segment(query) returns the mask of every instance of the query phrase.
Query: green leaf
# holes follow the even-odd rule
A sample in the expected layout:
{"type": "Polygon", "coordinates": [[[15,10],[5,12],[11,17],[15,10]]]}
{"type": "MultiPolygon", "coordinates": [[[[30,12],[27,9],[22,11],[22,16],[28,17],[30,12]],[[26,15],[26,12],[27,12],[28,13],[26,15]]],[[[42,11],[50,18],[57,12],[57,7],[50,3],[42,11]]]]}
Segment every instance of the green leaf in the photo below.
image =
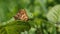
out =
{"type": "Polygon", "coordinates": [[[55,6],[49,10],[49,11],[47,15],[47,19],[52,22],[56,22],[54,23],[59,22],[60,22],[60,5],[57,5],[55,6]]]}
{"type": "Polygon", "coordinates": [[[29,34],[35,34],[36,28],[31,27],[30,31],[29,29],[29,34]]]}
{"type": "Polygon", "coordinates": [[[43,29],[44,34],[48,34],[48,32],[47,31],[43,29]]]}
{"type": "Polygon", "coordinates": [[[33,19],[33,13],[30,12],[30,10],[25,8],[27,15],[29,19],[33,19]]]}
{"type": "Polygon", "coordinates": [[[30,27],[29,28],[29,24],[28,26],[27,24],[23,22],[13,21],[13,22],[4,26],[0,28],[0,34],[3,34],[1,33],[6,34],[19,34],[24,31],[26,31],[24,30],[28,31],[30,27]]]}

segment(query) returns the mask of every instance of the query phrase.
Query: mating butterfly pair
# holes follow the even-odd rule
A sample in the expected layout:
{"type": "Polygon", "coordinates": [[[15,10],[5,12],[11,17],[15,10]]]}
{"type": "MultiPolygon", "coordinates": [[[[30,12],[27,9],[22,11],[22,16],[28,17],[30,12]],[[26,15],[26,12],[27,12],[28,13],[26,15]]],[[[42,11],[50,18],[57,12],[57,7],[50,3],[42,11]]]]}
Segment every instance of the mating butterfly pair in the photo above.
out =
{"type": "Polygon", "coordinates": [[[14,18],[17,20],[18,18],[18,20],[27,21],[28,19],[28,17],[25,9],[23,9],[19,10],[19,11],[15,16],[14,18]]]}

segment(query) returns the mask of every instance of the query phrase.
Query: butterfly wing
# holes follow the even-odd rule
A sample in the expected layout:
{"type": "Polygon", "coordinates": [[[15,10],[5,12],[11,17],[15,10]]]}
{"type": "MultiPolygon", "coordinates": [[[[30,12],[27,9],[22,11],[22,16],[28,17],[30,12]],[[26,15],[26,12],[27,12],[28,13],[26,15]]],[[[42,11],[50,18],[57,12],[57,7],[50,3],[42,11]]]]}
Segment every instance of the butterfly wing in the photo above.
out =
{"type": "Polygon", "coordinates": [[[24,21],[27,21],[28,19],[28,17],[25,10],[23,9],[19,10],[19,11],[15,16],[14,18],[17,19],[24,21]]]}

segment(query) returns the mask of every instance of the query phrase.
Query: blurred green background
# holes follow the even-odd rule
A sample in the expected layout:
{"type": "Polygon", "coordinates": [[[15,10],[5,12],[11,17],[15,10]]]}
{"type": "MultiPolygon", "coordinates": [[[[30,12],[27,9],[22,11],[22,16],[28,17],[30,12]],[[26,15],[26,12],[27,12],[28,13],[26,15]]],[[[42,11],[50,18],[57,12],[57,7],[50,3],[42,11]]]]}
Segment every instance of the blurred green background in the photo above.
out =
{"type": "Polygon", "coordinates": [[[0,34],[60,34],[60,0],[0,0],[0,34]],[[20,9],[26,9],[27,14],[29,18],[29,20],[25,22],[26,21],[16,20],[15,21],[14,16],[18,13],[20,9]]]}

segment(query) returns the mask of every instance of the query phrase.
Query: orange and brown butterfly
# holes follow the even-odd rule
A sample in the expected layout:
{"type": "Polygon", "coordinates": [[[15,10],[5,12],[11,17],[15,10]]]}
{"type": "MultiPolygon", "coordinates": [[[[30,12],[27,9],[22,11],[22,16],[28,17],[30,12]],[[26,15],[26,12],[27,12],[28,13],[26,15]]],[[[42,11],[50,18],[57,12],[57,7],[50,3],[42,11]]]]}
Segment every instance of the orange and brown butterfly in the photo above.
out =
{"type": "Polygon", "coordinates": [[[28,19],[28,17],[25,9],[20,9],[19,12],[13,17],[17,20],[18,18],[18,20],[27,21],[28,19]]]}

